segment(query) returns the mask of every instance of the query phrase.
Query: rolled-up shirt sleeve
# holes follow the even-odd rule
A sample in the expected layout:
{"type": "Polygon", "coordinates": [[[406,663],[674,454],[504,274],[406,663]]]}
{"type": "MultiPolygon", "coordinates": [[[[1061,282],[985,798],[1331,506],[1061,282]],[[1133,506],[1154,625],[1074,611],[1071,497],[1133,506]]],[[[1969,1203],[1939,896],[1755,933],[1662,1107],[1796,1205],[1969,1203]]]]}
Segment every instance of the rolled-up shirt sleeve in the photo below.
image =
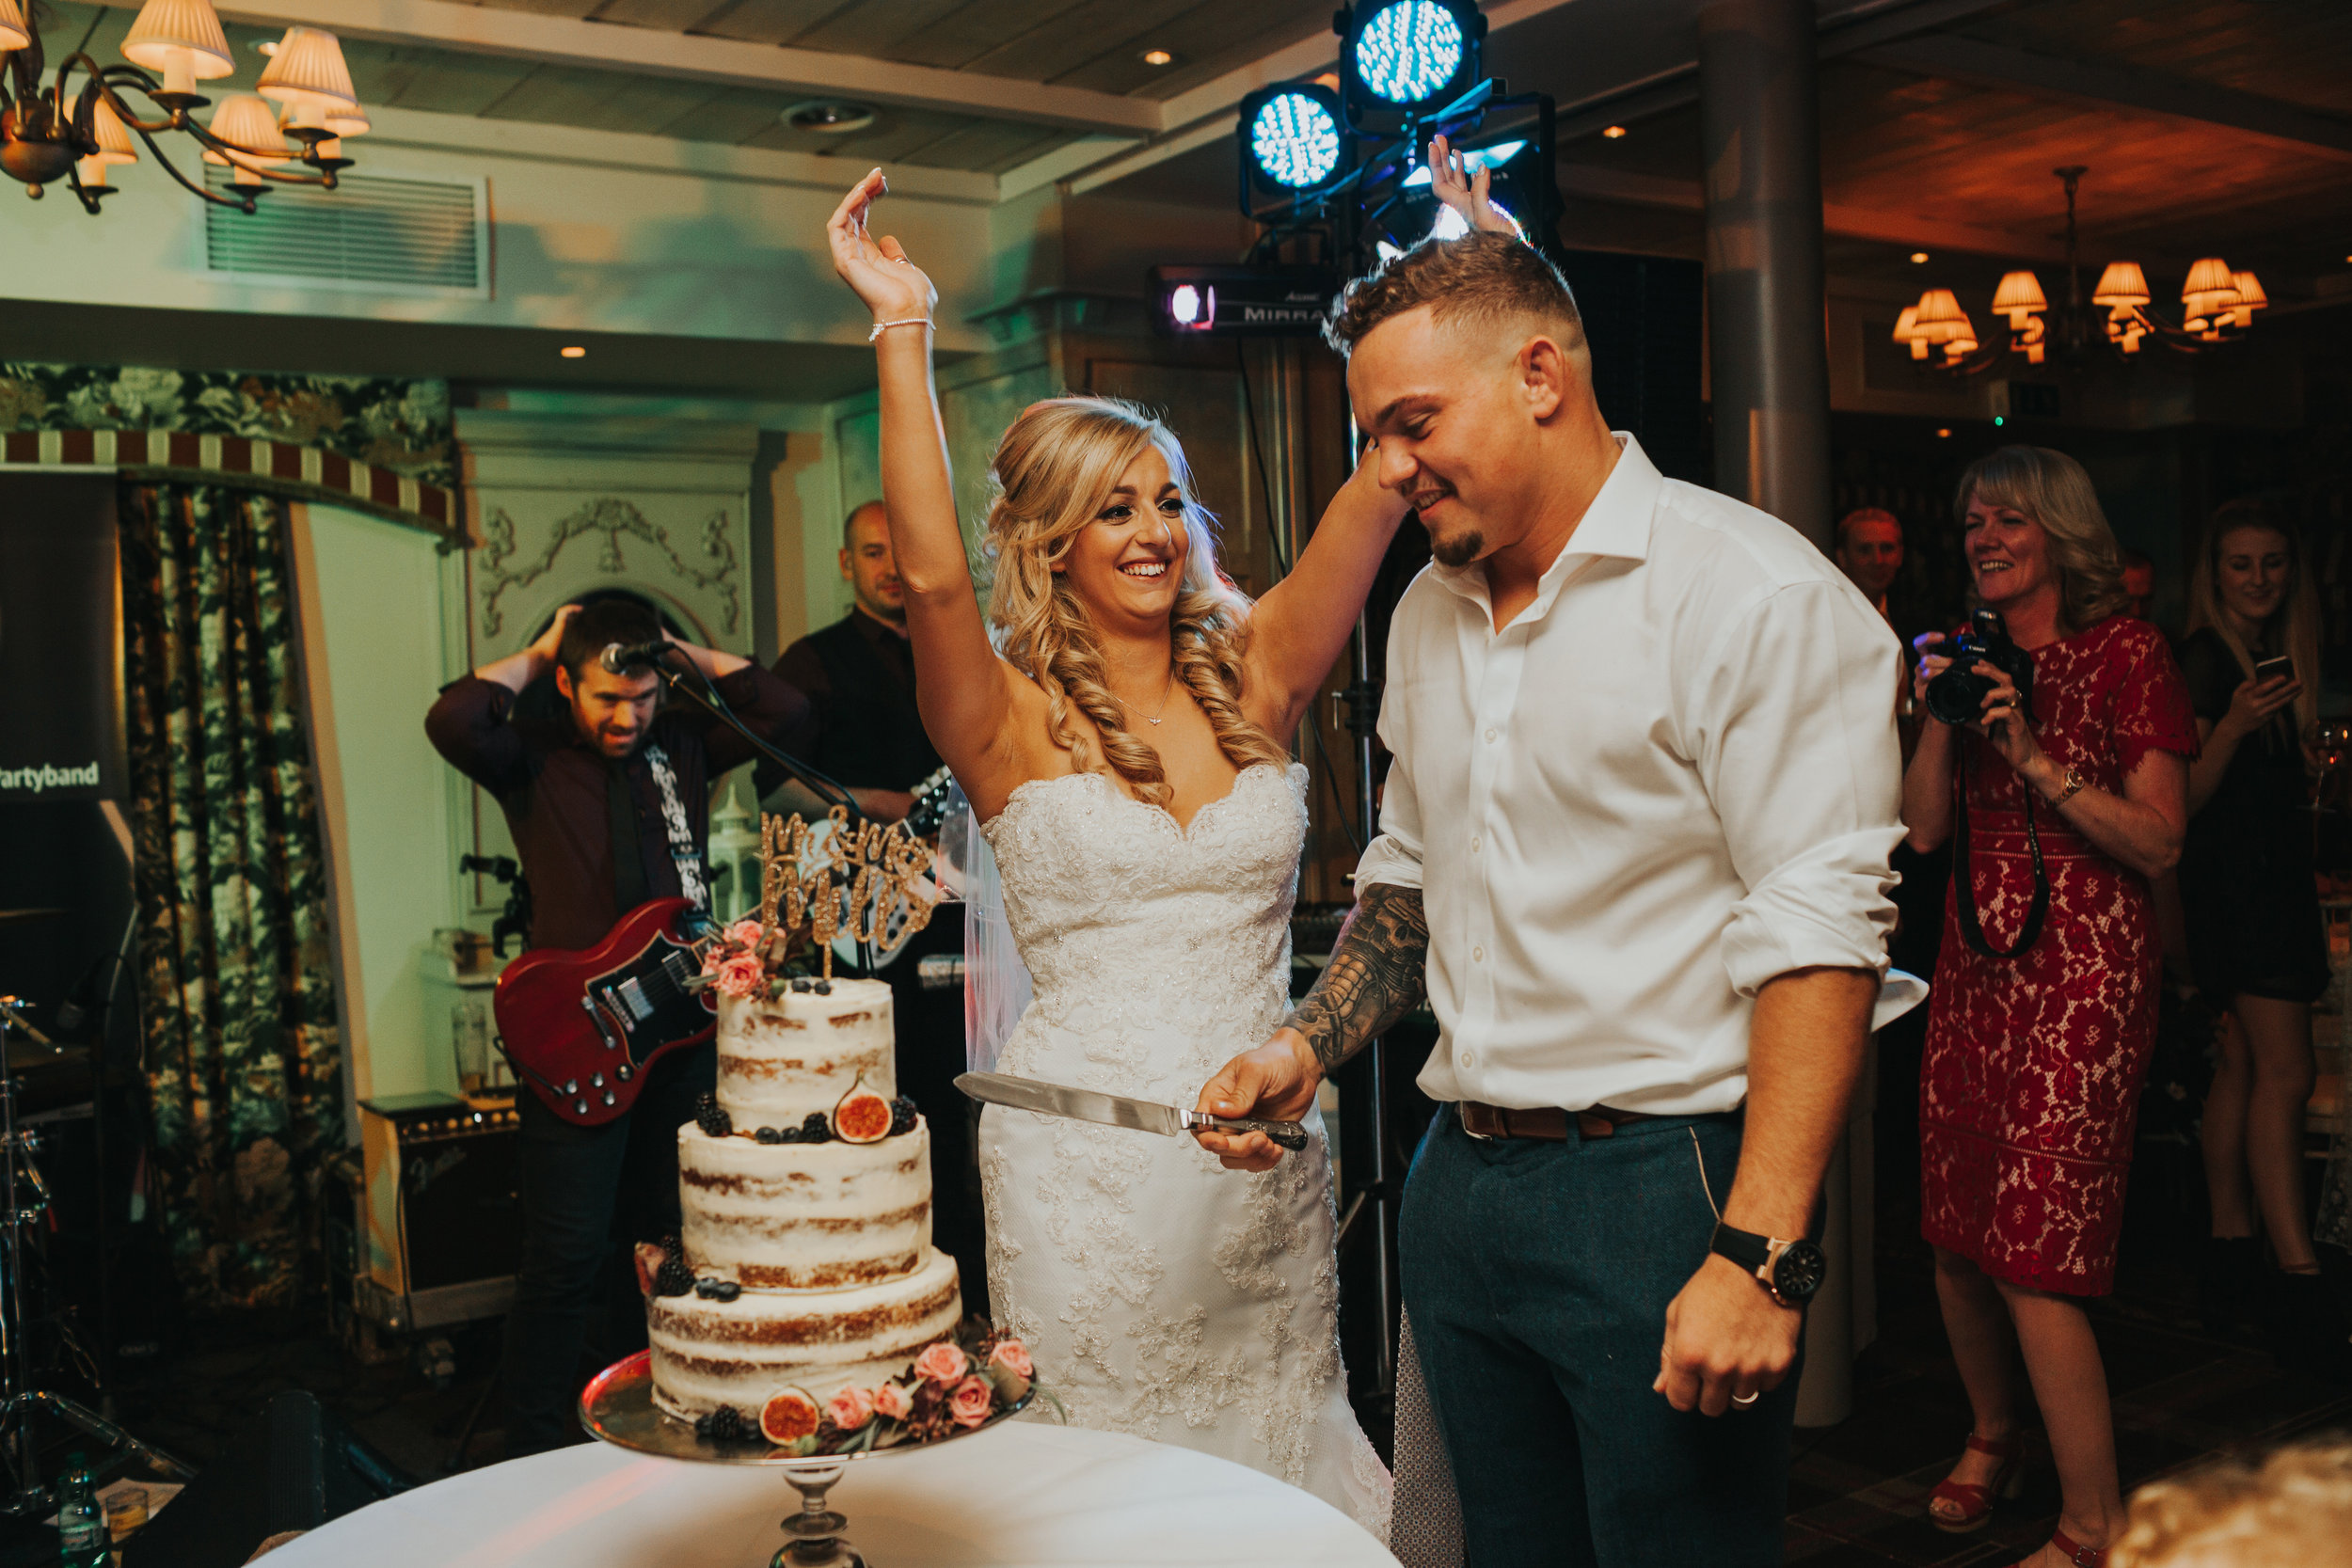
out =
{"type": "MultiPolygon", "coordinates": [[[[1367,886],[1384,884],[1417,889],[1423,888],[1423,835],[1420,806],[1406,759],[1405,745],[1396,731],[1405,724],[1397,700],[1385,700],[1377,734],[1394,757],[1383,786],[1379,820],[1381,832],[1366,846],[1356,871],[1355,886],[1359,894],[1367,886]]],[[[1388,689],[1393,693],[1400,689],[1392,654],[1388,689]]]]}
{"type": "Polygon", "coordinates": [[[1734,990],[1750,998],[1774,976],[1817,966],[1887,971],[1886,940],[1896,921],[1889,857],[1904,832],[1899,821],[1900,752],[1887,696],[1899,678],[1899,647],[1883,622],[1839,584],[1805,581],[1776,588],[1722,628],[1703,667],[1712,672],[1692,706],[1698,769],[1722,822],[1726,847],[1747,893],[1734,904],[1719,947],[1734,990]]]}

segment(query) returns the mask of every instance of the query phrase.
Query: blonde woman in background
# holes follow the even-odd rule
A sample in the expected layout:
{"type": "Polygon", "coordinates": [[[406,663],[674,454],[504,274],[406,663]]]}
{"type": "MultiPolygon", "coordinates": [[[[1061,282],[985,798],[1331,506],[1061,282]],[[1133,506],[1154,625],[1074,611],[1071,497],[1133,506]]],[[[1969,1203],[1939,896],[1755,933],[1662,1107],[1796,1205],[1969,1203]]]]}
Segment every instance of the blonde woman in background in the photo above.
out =
{"type": "MultiPolygon", "coordinates": [[[[2155,1035],[2158,956],[2150,881],[2175,863],[2185,821],[2185,778],[2197,734],[2179,670],[2156,628],[2126,615],[2116,545],[2087,473],[2072,458],[2049,449],[2010,445],[1966,469],[1955,497],[1977,601],[2004,616],[2010,637],[2033,658],[2030,696],[1995,669],[1977,719],[1956,727],[1931,716],[1904,778],[1903,816],[1915,850],[1955,842],[1954,867],[1921,1067],[1922,1232],[1934,1248],[1939,1303],[1975,1421],[1961,1458],[1929,1500],[1931,1521],[1948,1532],[1979,1530],[2019,1480],[2025,1404],[2014,1370],[2021,1354],[2062,1486],[2060,1524],[2029,1568],[2099,1568],[2122,1516],[2108,1393],[2098,1344],[2081,1300],[2110,1291],[2141,1085],[2155,1035]]],[[[1915,674],[1919,697],[1951,661],[1931,647],[1915,674]]]]}
{"type": "MultiPolygon", "coordinates": [[[[1406,504],[1378,486],[1374,447],[1327,511],[1290,575],[1254,605],[1223,577],[1176,437],[1141,409],[1108,399],[1064,397],[1031,405],[1002,436],[984,545],[996,568],[985,618],[967,565],[930,374],[931,284],[893,238],[872,238],[866,221],[885,184],[878,170],[850,193],[828,226],[835,269],[872,312],[880,368],[882,485],[929,734],[968,795],[1001,872],[1006,914],[1036,993],[997,1062],[1009,1073],[1184,1106],[1237,1041],[1263,1038],[1288,1010],[1289,920],[1306,818],[1304,777],[1286,749],[1349,635],[1406,504]]],[[[1337,1340],[1333,1205],[1319,1121],[1306,1156],[1238,1181],[1193,1142],[989,1107],[979,1132],[993,1309],[1023,1338],[1074,1423],[1179,1444],[1246,1464],[1311,1491],[1385,1539],[1390,1480],[1350,1412],[1337,1340]]]]}
{"type": "Polygon", "coordinates": [[[2252,499],[2231,502],[2216,514],[2191,573],[2189,628],[2181,655],[2203,747],[2189,774],[2190,824],[2178,875],[2195,978],[2213,1005],[2226,1008],[2217,1071],[2204,1106],[2202,1139],[2213,1233],[2201,1272],[2201,1299],[2210,1327],[2226,1329],[2258,1308],[2267,1320],[2274,1351],[2299,1367],[2342,1371],[2348,1359],[2343,1323],[2322,1280],[2305,1217],[2301,1166],[2304,1112],[2316,1074],[2310,1010],[2329,978],[2315,883],[2303,735],[2317,714],[2317,600],[2297,534],[2271,506],[2252,499]],[[2253,1288],[2265,1275],[2255,1228],[2258,1214],[2280,1271],[2257,1301],[2253,1288]]]}

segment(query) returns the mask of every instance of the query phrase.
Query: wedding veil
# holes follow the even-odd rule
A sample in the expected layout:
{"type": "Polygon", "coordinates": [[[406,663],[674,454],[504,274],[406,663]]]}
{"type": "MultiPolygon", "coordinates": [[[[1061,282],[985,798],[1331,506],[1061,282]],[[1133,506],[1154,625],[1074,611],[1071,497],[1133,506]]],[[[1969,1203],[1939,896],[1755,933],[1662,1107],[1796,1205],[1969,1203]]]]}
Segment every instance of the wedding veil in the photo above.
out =
{"type": "Polygon", "coordinates": [[[1005,913],[1002,884],[996,863],[960,784],[952,787],[941,833],[940,854],[957,882],[965,905],[965,957],[964,1003],[967,1068],[974,1071],[992,1071],[1004,1043],[1032,999],[1032,980],[1018,954],[1005,913]]]}

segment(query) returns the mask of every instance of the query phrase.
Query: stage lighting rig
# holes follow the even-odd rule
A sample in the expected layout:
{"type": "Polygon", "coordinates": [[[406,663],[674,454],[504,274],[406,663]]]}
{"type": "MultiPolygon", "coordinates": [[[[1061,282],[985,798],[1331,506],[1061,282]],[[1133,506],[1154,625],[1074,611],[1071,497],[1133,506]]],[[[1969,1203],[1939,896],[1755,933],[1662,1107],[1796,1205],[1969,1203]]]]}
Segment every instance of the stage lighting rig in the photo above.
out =
{"type": "Polygon", "coordinates": [[[1260,221],[1273,221],[1311,206],[1347,183],[1355,172],[1356,150],[1339,94],[1317,82],[1279,84],[1250,93],[1239,105],[1243,211],[1260,221]]]}
{"type": "Polygon", "coordinates": [[[1341,71],[1343,98],[1351,124],[1393,133],[1453,103],[1483,79],[1483,42],[1487,24],[1473,0],[1359,0],[1336,14],[1333,25],[1342,38],[1341,71]]]}
{"type": "Polygon", "coordinates": [[[1522,237],[1541,251],[1555,251],[1561,207],[1555,170],[1552,100],[1547,95],[1532,94],[1478,103],[1470,112],[1427,122],[1412,143],[1397,143],[1366,159],[1353,203],[1356,245],[1380,256],[1408,248],[1432,234],[1454,238],[1467,230],[1463,220],[1437,200],[1426,158],[1426,136],[1444,133],[1473,176],[1481,167],[1490,172],[1489,200],[1519,227],[1522,237]]]}

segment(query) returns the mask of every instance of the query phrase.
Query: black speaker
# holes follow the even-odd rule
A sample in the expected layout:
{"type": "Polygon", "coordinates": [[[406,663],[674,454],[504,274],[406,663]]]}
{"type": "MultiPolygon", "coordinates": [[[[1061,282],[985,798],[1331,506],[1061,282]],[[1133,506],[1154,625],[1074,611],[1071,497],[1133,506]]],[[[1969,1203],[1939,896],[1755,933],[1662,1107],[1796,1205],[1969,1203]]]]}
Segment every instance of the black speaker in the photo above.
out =
{"type": "Polygon", "coordinates": [[[126,796],[117,580],[116,483],[113,474],[13,474],[0,475],[0,657],[7,658],[11,676],[0,691],[0,801],[121,800],[126,796]]]}
{"type": "Polygon", "coordinates": [[[274,1396],[263,1412],[236,1430],[227,1449],[125,1544],[123,1568],[239,1568],[268,1537],[291,1530],[306,1530],[409,1487],[413,1482],[335,1420],[307,1391],[288,1391],[274,1396]]]}

